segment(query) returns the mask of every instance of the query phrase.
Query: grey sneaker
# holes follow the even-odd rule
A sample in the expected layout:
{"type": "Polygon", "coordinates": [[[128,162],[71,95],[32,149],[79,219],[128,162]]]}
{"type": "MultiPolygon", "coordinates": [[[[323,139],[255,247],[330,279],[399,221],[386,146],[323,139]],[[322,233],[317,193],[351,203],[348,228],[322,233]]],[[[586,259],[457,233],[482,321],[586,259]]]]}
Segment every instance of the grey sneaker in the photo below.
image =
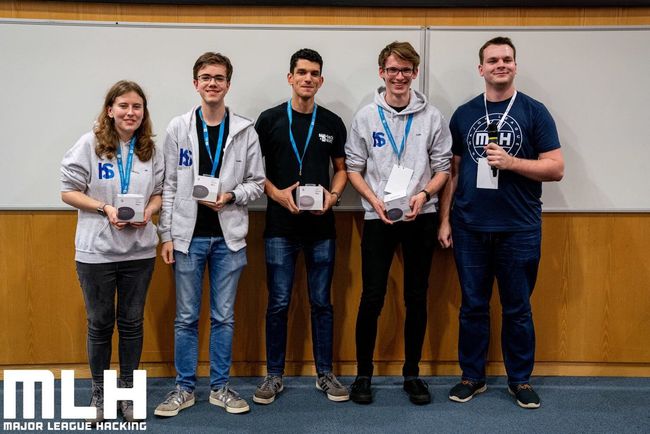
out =
{"type": "Polygon", "coordinates": [[[103,384],[97,384],[93,383],[92,388],[92,394],[91,399],[90,406],[96,408],[96,417],[93,419],[86,419],[86,421],[94,425],[95,424],[104,421],[104,409],[103,405],[104,393],[103,384]]]}
{"type": "Polygon", "coordinates": [[[340,402],[349,400],[349,392],[347,388],[340,383],[333,373],[330,372],[318,377],[316,383],[316,388],[326,393],[329,400],[340,402]]]}
{"type": "MultiPolygon", "coordinates": [[[[126,422],[133,422],[137,420],[134,418],[133,409],[133,401],[119,401],[119,407],[123,417],[126,422]]],[[[122,379],[118,379],[118,384],[120,388],[132,388],[134,384],[130,381],[127,381],[122,379]]]]}
{"type": "Polygon", "coordinates": [[[167,394],[164,401],[156,407],[154,414],[157,416],[170,417],[175,416],[182,410],[195,404],[195,398],[194,393],[181,389],[177,384],[176,388],[167,394]]]}
{"type": "Polygon", "coordinates": [[[253,396],[253,402],[260,404],[269,404],[273,402],[278,394],[283,391],[283,382],[281,376],[271,375],[267,375],[264,379],[262,383],[258,386],[253,396]]]}
{"type": "Polygon", "coordinates": [[[211,391],[209,401],[212,404],[224,408],[226,412],[235,414],[248,412],[250,408],[248,404],[237,392],[230,388],[228,384],[226,384],[219,389],[211,391]]]}
{"type": "Polygon", "coordinates": [[[134,422],[135,420],[133,413],[133,406],[132,401],[119,401],[119,407],[123,416],[125,422],[134,422]]]}

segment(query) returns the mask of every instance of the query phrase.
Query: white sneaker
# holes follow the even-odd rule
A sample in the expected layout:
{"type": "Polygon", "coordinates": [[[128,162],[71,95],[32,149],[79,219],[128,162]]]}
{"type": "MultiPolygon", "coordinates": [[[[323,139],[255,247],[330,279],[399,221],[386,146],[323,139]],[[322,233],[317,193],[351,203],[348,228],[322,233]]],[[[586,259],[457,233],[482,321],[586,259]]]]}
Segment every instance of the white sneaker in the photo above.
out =
{"type": "Polygon", "coordinates": [[[220,388],[221,389],[211,391],[209,401],[212,404],[224,408],[226,412],[236,414],[248,412],[250,408],[247,402],[235,391],[231,389],[228,384],[227,384],[220,388]]]}

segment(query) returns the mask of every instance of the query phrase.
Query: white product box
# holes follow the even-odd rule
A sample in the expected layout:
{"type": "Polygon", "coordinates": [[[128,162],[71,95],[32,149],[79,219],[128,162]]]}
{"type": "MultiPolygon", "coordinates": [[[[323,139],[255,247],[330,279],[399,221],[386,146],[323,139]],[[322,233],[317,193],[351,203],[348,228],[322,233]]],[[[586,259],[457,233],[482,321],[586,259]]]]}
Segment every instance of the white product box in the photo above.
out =
{"type": "Polygon", "coordinates": [[[117,212],[118,220],[125,222],[142,222],[144,219],[144,211],[146,203],[143,195],[137,194],[118,194],[115,205],[117,212]]]}
{"type": "Polygon", "coordinates": [[[409,199],[405,192],[398,192],[396,193],[389,193],[384,196],[384,203],[388,219],[394,222],[400,221],[404,219],[404,215],[408,212],[410,212],[409,199]]]}
{"type": "Polygon", "coordinates": [[[296,204],[300,210],[323,211],[323,188],[318,185],[308,185],[304,186],[299,186],[296,191],[296,204]]]}
{"type": "Polygon", "coordinates": [[[207,176],[197,176],[195,179],[192,192],[192,198],[196,200],[202,200],[212,202],[216,202],[218,196],[219,190],[220,185],[219,178],[215,178],[207,176]]]}

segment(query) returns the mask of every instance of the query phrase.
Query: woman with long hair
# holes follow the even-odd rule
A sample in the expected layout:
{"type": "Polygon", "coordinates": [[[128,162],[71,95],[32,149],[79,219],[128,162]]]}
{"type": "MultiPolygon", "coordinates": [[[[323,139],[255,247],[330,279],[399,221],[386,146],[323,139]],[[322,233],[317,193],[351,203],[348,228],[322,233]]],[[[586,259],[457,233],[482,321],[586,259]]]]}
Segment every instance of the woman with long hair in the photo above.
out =
{"type": "MultiPolygon", "coordinates": [[[[150,217],[160,210],[164,170],[163,154],[156,150],[152,137],[152,127],[145,94],[137,83],[123,80],[116,83],[109,90],[93,131],[84,134],[64,156],[61,166],[61,197],[64,202],[78,209],[78,218],[75,241],[75,254],[76,268],[85,303],[87,318],[87,350],[92,379],[92,392],[91,405],[97,409],[97,416],[92,422],[103,421],[103,371],[110,368],[113,329],[116,321],[119,335],[120,387],[132,387],[134,369],[138,367],[142,350],[144,306],[154,267],[158,237],[150,217]],[[145,210],[120,206],[127,198],[140,202],[145,210]]],[[[132,401],[120,401],[120,408],[125,420],[134,421],[132,401]]]]}

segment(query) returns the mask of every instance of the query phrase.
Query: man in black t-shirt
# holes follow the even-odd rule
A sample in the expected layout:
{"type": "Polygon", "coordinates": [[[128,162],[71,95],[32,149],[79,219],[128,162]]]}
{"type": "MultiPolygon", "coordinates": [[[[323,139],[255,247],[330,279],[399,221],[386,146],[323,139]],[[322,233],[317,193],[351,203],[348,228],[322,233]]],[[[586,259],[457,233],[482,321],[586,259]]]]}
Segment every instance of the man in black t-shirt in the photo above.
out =
{"type": "Polygon", "coordinates": [[[267,375],[254,394],[253,401],[260,404],[270,404],[283,389],[282,376],[284,372],[287,334],[287,317],[294,280],[296,259],[301,250],[304,254],[307,271],[307,283],[310,301],[313,351],[318,377],[316,387],[326,393],[329,400],[344,401],[350,399],[347,389],[340,384],[332,372],[333,310],[330,300],[330,290],[334,267],[335,245],[335,225],[332,207],[338,203],[347,180],[344,147],[346,139],[346,129],[340,117],[315,103],[315,95],[323,83],[321,55],[310,49],[301,49],[292,55],[287,79],[292,91],[291,100],[262,112],[255,125],[265,160],[267,179],[264,187],[268,200],[264,235],[269,296],[266,318],[267,375]],[[294,197],[297,188],[308,184],[319,185],[323,187],[323,211],[300,211],[294,197]],[[330,160],[335,174],[330,180],[330,160]]]}

